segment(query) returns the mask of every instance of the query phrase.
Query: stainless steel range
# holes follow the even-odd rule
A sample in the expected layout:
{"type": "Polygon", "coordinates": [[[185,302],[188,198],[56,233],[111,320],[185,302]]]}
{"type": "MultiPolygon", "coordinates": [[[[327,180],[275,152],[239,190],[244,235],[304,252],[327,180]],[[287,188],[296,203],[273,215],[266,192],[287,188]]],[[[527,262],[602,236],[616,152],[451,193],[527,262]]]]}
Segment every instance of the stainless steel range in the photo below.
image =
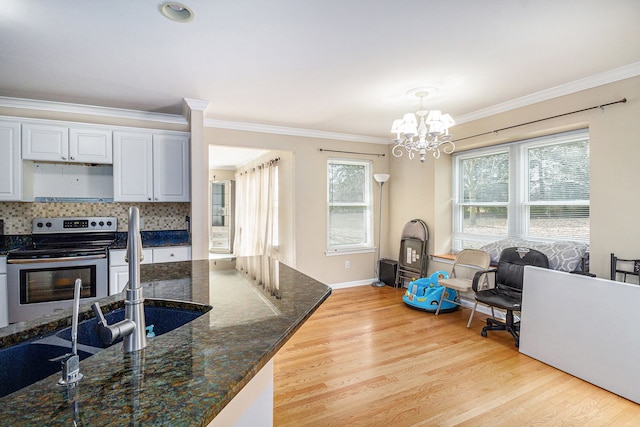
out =
{"type": "Polygon", "coordinates": [[[80,296],[84,302],[108,296],[108,248],[116,239],[117,221],[115,217],[66,217],[64,218],[35,218],[32,223],[32,247],[8,251],[7,258],[8,315],[10,323],[30,320],[72,306],[75,280],[81,278],[83,286],[80,296]]]}

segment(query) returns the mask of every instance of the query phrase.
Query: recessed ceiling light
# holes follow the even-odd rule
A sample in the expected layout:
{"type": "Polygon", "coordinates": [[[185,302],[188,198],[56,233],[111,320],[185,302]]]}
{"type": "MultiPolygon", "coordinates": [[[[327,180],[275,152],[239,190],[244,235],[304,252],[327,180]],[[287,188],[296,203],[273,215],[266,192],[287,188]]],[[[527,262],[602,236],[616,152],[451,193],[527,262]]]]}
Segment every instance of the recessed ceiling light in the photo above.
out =
{"type": "Polygon", "coordinates": [[[191,21],[195,18],[195,13],[188,7],[180,3],[176,2],[163,2],[159,4],[159,10],[163,16],[173,21],[186,23],[191,21]]]}

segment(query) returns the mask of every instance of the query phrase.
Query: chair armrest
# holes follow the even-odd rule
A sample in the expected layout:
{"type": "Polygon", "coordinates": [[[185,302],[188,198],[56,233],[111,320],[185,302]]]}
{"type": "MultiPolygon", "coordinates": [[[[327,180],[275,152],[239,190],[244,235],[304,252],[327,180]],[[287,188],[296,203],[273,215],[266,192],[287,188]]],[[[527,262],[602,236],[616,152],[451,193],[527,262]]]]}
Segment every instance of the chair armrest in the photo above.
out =
{"type": "Polygon", "coordinates": [[[472,282],[472,288],[474,292],[477,292],[479,289],[478,285],[482,276],[485,275],[492,273],[494,274],[498,271],[497,270],[496,268],[490,268],[486,270],[477,271],[474,275],[472,282]]]}

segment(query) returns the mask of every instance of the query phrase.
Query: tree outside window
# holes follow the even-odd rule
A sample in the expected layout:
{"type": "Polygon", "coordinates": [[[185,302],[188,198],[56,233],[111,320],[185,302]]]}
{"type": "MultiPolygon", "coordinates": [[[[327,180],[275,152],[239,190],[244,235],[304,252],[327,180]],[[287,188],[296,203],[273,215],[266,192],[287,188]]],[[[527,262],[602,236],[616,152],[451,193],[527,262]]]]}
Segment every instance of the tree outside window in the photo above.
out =
{"type": "Polygon", "coordinates": [[[367,161],[336,159],[330,159],[328,163],[328,251],[354,250],[368,248],[372,248],[372,215],[371,162],[367,161]]]}
{"type": "Polygon", "coordinates": [[[479,247],[488,242],[508,237],[547,240],[566,240],[589,241],[589,142],[587,129],[513,143],[498,147],[472,150],[454,155],[454,192],[453,196],[454,224],[454,250],[469,247],[479,247]]]}

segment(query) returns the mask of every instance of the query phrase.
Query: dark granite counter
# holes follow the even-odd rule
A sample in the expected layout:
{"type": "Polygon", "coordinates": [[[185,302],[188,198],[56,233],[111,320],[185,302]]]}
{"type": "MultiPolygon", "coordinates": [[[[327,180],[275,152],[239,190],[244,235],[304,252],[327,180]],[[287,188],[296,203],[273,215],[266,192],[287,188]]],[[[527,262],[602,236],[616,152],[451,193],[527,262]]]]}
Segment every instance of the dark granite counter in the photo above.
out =
{"type": "Polygon", "coordinates": [[[5,235],[0,237],[0,256],[6,255],[8,251],[15,249],[23,248],[32,245],[31,235],[5,235]]]}
{"type": "MultiPolygon", "coordinates": [[[[187,246],[191,244],[190,233],[185,230],[158,230],[154,231],[141,231],[141,236],[144,247],[187,246]]],[[[28,235],[0,235],[0,256],[5,255],[11,250],[16,249],[20,249],[32,246],[32,238],[30,234],[28,235]]],[[[111,246],[112,249],[122,249],[126,248],[127,238],[128,232],[115,232],[115,242],[111,246]]]]}
{"type": "MultiPolygon", "coordinates": [[[[146,302],[153,303],[157,300],[181,300],[210,305],[212,309],[190,323],[163,335],[149,339],[146,349],[135,353],[123,353],[121,344],[117,344],[80,362],[80,368],[85,377],[76,387],[69,389],[57,385],[57,374],[0,399],[0,425],[18,426],[73,425],[74,419],[83,425],[99,426],[142,425],[182,426],[207,425],[277,352],[299,327],[331,293],[330,288],[280,263],[256,257],[254,265],[268,265],[278,286],[277,292],[266,292],[261,285],[254,284],[233,259],[141,265],[141,274],[146,302]]],[[[0,348],[30,336],[39,336],[57,326],[70,324],[70,310],[29,322],[16,324],[0,329],[0,348]]],[[[101,305],[108,308],[123,304],[122,295],[101,299],[101,305]]],[[[84,317],[92,317],[89,304],[80,306],[84,317]]]]}
{"type": "MultiPolygon", "coordinates": [[[[158,231],[140,231],[143,247],[185,246],[191,244],[189,231],[184,230],[162,230],[158,231]]],[[[122,248],[123,250],[126,246],[128,233],[124,232],[118,232],[116,235],[116,239],[112,247],[114,249],[122,248]]]]}

